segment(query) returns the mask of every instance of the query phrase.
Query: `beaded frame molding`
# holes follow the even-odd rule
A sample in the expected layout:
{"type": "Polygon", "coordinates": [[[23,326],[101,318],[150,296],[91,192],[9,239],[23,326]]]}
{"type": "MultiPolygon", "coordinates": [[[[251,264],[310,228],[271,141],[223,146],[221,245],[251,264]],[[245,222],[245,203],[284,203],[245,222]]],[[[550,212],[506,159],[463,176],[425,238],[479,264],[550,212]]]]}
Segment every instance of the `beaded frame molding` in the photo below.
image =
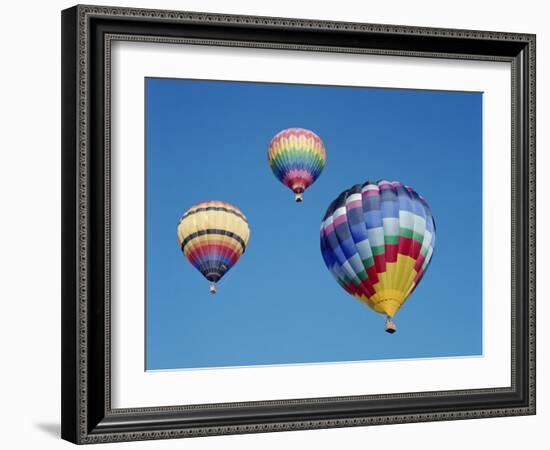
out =
{"type": "Polygon", "coordinates": [[[77,444],[353,426],[535,414],[535,35],[522,34],[279,18],[227,15],[79,5],[62,11],[62,437],[77,444]],[[501,388],[305,399],[127,409],[111,408],[110,297],[110,85],[111,43],[117,40],[275,49],[494,61],[505,61],[511,64],[512,195],[511,326],[511,386],[501,388]]]}

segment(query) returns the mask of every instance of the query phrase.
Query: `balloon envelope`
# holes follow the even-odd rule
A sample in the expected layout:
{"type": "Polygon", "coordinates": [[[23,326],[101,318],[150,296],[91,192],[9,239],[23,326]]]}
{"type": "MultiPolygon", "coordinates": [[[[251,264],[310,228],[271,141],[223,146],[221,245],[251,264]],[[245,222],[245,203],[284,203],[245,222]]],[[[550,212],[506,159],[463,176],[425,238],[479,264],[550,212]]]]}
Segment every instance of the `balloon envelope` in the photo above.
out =
{"type": "Polygon", "coordinates": [[[268,152],[268,162],[275,176],[295,193],[297,202],[302,201],[302,194],[320,175],[326,163],[326,154],[325,147],[321,139],[312,131],[301,128],[290,128],[279,132],[270,142],[268,152]]]}
{"type": "MultiPolygon", "coordinates": [[[[177,229],[178,243],[182,251],[192,265],[196,267],[206,279],[212,283],[218,282],[230,268],[234,266],[245,250],[249,240],[250,232],[247,220],[243,213],[236,207],[228,203],[220,201],[207,201],[195,205],[185,212],[178,224],[177,229]]],[[[211,291],[215,292],[215,288],[211,291]]]]}
{"type": "Polygon", "coordinates": [[[426,201],[411,188],[397,181],[391,182],[383,180],[376,183],[368,182],[362,185],[357,185],[341,193],[329,206],[322,222],[320,235],[321,251],[326,265],[339,283],[347,292],[367,305],[375,311],[389,317],[393,317],[420,281],[432,258],[435,242],[435,223],[429,206],[426,201]]]}

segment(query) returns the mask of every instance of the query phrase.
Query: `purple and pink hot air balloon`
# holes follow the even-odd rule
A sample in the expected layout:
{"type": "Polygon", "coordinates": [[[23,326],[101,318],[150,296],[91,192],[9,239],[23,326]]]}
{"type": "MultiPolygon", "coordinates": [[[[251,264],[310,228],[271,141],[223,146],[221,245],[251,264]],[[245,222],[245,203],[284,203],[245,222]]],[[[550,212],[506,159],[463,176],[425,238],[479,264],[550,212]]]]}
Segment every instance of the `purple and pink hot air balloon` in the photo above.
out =
{"type": "Polygon", "coordinates": [[[326,163],[326,153],[324,144],[320,137],[312,131],[301,128],[288,128],[275,135],[269,144],[268,157],[269,164],[274,174],[280,181],[294,192],[296,202],[303,202],[302,194],[320,175],[326,163]]]}

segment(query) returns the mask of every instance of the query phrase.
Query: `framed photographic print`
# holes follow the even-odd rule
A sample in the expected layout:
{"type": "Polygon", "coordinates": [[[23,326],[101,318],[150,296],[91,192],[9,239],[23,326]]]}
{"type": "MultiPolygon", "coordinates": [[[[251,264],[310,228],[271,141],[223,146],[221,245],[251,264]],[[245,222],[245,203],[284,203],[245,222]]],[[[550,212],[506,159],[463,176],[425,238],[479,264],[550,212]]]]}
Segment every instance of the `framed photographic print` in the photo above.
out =
{"type": "Polygon", "coordinates": [[[62,202],[63,206],[62,379],[62,437],[76,444],[535,414],[535,35],[89,6],[76,6],[62,12],[62,202]]]}

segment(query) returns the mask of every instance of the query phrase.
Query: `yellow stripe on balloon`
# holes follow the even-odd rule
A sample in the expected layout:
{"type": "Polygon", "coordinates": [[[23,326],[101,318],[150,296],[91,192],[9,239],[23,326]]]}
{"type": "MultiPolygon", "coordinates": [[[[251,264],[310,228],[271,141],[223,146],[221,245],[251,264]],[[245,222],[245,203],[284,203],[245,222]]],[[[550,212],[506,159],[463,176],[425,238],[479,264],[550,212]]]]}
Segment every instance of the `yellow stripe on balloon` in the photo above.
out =
{"type": "Polygon", "coordinates": [[[373,286],[375,293],[370,299],[373,303],[373,307],[377,312],[388,315],[392,317],[402,305],[412,289],[416,272],[414,268],[416,261],[409,256],[399,254],[395,263],[386,263],[386,271],[379,274],[379,282],[373,286]]]}

